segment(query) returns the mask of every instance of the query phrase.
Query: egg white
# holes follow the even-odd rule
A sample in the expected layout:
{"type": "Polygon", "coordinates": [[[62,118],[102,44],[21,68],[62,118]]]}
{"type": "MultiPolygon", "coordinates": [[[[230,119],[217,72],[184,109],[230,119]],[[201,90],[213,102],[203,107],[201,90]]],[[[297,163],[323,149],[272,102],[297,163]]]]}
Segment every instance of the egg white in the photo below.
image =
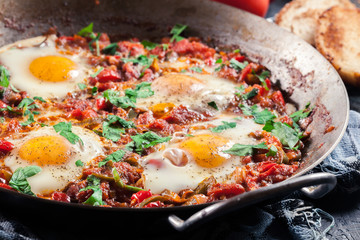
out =
{"type": "Polygon", "coordinates": [[[152,90],[154,91],[154,95],[150,97],[137,100],[136,107],[146,110],[150,107],[160,103],[172,103],[177,106],[183,105],[194,111],[202,113],[205,112],[209,112],[214,115],[219,113],[227,107],[234,96],[236,84],[226,79],[220,78],[210,74],[190,73],[179,73],[175,74],[172,73],[168,76],[189,76],[198,80],[200,82],[192,84],[192,86],[184,86],[178,85],[174,87],[165,83],[161,83],[161,78],[155,79],[151,86],[152,90]],[[218,109],[215,109],[208,104],[211,102],[215,102],[218,109]]]}
{"type": "MultiPolygon", "coordinates": [[[[22,91],[26,91],[31,96],[41,96],[45,98],[61,98],[65,97],[67,93],[77,89],[77,83],[84,82],[90,68],[85,59],[79,54],[67,54],[63,53],[56,48],[55,37],[50,37],[41,44],[34,46],[29,46],[26,40],[15,43],[8,47],[4,47],[0,49],[0,63],[6,67],[10,74],[10,83],[16,88],[22,91]],[[71,79],[60,82],[51,82],[40,80],[31,73],[29,66],[34,59],[46,56],[61,56],[69,59],[76,64],[76,69],[69,72],[71,79]],[[25,46],[21,45],[23,41],[25,46]]],[[[31,38],[28,42],[35,42],[31,38]]]]}
{"type": "MultiPolygon", "coordinates": [[[[27,179],[31,187],[32,192],[36,194],[46,194],[56,190],[62,190],[69,182],[74,181],[81,176],[83,168],[82,166],[76,166],[75,162],[81,160],[85,166],[93,159],[98,156],[103,155],[103,149],[99,137],[94,133],[89,130],[80,127],[74,126],[72,128],[72,132],[79,136],[84,144],[77,143],[73,145],[70,142],[71,148],[71,157],[67,162],[60,165],[49,165],[41,166],[41,172],[27,179]]],[[[43,127],[41,129],[29,132],[26,136],[16,139],[10,139],[9,141],[13,143],[15,147],[11,152],[4,160],[4,164],[14,172],[17,168],[35,165],[23,159],[19,155],[19,151],[22,145],[27,141],[34,138],[44,136],[60,136],[59,134],[54,131],[53,127],[43,127]]],[[[61,137],[65,141],[69,141],[62,136],[61,137]]]]}
{"type": "MultiPolygon", "coordinates": [[[[205,168],[198,165],[192,160],[183,166],[177,166],[164,156],[165,151],[172,149],[182,151],[184,150],[178,148],[180,143],[188,138],[188,134],[177,132],[174,135],[171,141],[163,144],[161,150],[150,154],[142,159],[140,163],[144,168],[145,183],[145,188],[150,190],[155,193],[159,193],[165,189],[177,192],[183,189],[194,188],[203,180],[208,177],[214,176],[217,181],[224,181],[227,175],[233,172],[237,166],[242,166],[241,161],[241,157],[223,153],[223,156],[228,159],[223,165],[213,168],[205,168]],[[154,159],[161,163],[160,167],[156,164],[151,164],[154,159]]],[[[217,119],[210,121],[197,124],[199,126],[211,125],[216,126],[222,125],[222,121],[232,122],[236,122],[237,124],[235,128],[228,129],[218,133],[213,133],[210,129],[194,130],[190,132],[192,136],[204,134],[211,134],[223,137],[230,140],[220,151],[231,148],[235,143],[252,145],[259,144],[259,142],[253,138],[249,137],[249,133],[262,129],[263,125],[256,124],[252,119],[243,118],[239,119],[234,116],[222,116],[217,119]]]]}

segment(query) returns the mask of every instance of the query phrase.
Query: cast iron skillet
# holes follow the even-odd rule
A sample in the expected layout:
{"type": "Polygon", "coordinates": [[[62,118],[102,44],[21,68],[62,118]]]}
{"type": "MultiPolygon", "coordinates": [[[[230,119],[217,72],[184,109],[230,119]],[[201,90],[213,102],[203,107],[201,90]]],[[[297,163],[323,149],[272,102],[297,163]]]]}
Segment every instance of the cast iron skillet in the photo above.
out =
{"type": "MultiPolygon", "coordinates": [[[[224,47],[237,46],[252,59],[266,66],[272,73],[272,82],[283,90],[288,101],[295,103],[301,109],[309,102],[315,106],[312,123],[307,130],[312,132],[301,167],[291,179],[269,187],[241,195],[220,203],[157,209],[138,209],[104,208],[62,203],[32,197],[4,189],[0,189],[1,201],[15,213],[20,211],[22,215],[35,213],[39,216],[50,214],[65,218],[70,222],[74,220],[79,223],[79,216],[83,219],[99,216],[103,219],[116,219],[116,223],[126,229],[141,226],[151,229],[154,224],[162,224],[162,228],[168,228],[170,224],[180,231],[204,221],[222,213],[258,202],[274,196],[282,195],[306,186],[324,184],[318,191],[305,190],[309,196],[321,197],[335,185],[336,179],[333,175],[324,174],[299,177],[321,162],[337,145],[344,133],[348,121],[349,105],[347,93],[342,81],[336,71],[314,48],[295,36],[260,18],[245,12],[207,0],[160,0],[156,1],[142,0],[131,0],[101,1],[77,0],[68,1],[16,0],[0,0],[0,31],[1,35],[0,46],[22,39],[36,36],[46,32],[49,27],[56,26],[61,35],[72,34],[94,21],[95,31],[108,33],[113,41],[125,38],[134,37],[156,41],[167,35],[170,28],[177,23],[189,25],[189,29],[185,34],[199,37],[211,44],[224,47]],[[186,217],[205,207],[205,209],[184,222],[174,215],[186,217]],[[334,130],[328,131],[333,126],[334,130]]],[[[111,221],[105,221],[106,225],[111,221]]]]}

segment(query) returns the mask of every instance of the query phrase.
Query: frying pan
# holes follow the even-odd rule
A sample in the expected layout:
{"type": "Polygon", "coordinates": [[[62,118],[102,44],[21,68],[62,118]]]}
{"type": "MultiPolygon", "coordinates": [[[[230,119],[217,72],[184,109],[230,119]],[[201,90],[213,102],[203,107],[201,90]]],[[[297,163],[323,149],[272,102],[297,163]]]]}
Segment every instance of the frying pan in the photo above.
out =
{"type": "MultiPolygon", "coordinates": [[[[186,35],[199,37],[209,44],[224,48],[240,48],[249,58],[266,66],[272,73],[272,82],[283,90],[286,99],[301,109],[309,102],[314,106],[313,120],[306,130],[312,132],[300,167],[292,178],[283,182],[218,203],[155,209],[137,209],[105,208],[63,203],[36,198],[0,188],[1,201],[11,212],[22,216],[34,214],[38,216],[51,214],[66,217],[68,222],[74,220],[80,223],[78,216],[85,219],[100,215],[102,219],[116,219],[116,223],[126,229],[139,225],[151,230],[155,224],[161,224],[163,229],[173,226],[180,231],[219,215],[219,212],[230,212],[235,208],[243,207],[276,196],[282,195],[306,186],[324,184],[319,188],[308,188],[303,191],[309,196],[320,197],[332,188],[336,182],[335,176],[326,174],[302,176],[323,160],[335,147],[341,139],[347,126],[349,111],[349,103],[346,90],[340,77],[331,65],[312,47],[297,37],[258,17],[234,8],[206,0],[159,0],[155,1],[143,0],[118,0],[114,1],[108,0],[93,1],[85,0],[60,1],[24,0],[0,0],[0,46],[19,40],[40,35],[50,27],[56,26],[59,32],[64,35],[75,33],[92,21],[96,32],[107,32],[113,41],[131,37],[159,41],[161,37],[167,36],[170,28],[177,23],[189,25],[186,35]],[[182,221],[178,216],[187,218],[192,215],[187,222],[182,221]]],[[[108,224],[112,221],[104,221],[108,224]]]]}

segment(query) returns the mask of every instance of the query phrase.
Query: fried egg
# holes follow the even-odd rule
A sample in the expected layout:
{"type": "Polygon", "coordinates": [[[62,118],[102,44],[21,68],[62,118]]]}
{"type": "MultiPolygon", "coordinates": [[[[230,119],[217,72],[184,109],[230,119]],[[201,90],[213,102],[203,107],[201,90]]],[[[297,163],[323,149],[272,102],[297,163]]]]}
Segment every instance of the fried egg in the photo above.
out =
{"type": "Polygon", "coordinates": [[[21,41],[11,47],[3,48],[0,51],[0,62],[7,68],[10,73],[10,83],[16,88],[22,91],[26,91],[31,96],[41,96],[47,98],[53,97],[64,98],[69,91],[76,90],[77,83],[83,82],[87,75],[89,67],[85,60],[80,53],[74,54],[57,49],[54,37],[50,37],[44,42],[38,45],[32,46],[22,46],[21,41]]]}
{"type": "Polygon", "coordinates": [[[67,139],[55,132],[54,127],[44,127],[38,130],[29,132],[26,136],[16,139],[8,140],[16,146],[4,160],[4,164],[14,172],[17,168],[36,165],[42,168],[41,172],[27,179],[31,187],[32,192],[36,194],[46,194],[56,190],[60,190],[66,187],[68,183],[77,179],[81,176],[83,167],[78,165],[84,165],[89,164],[91,160],[98,156],[103,155],[103,149],[99,137],[94,133],[89,130],[80,127],[72,126],[72,132],[81,138],[83,145],[79,142],[75,144],[71,144],[67,139]],[[75,164],[79,160],[84,164],[75,164]]]}
{"type": "Polygon", "coordinates": [[[223,151],[231,148],[235,143],[253,145],[260,143],[255,139],[248,136],[251,132],[262,129],[263,125],[256,124],[252,119],[243,118],[239,119],[234,116],[223,116],[214,120],[194,125],[193,130],[188,134],[181,132],[176,132],[171,141],[162,145],[159,150],[141,159],[141,164],[144,169],[145,183],[145,187],[155,193],[159,193],[166,188],[174,192],[178,192],[183,189],[194,188],[203,180],[208,177],[214,176],[217,181],[221,181],[225,180],[227,175],[234,171],[236,166],[241,166],[242,157],[226,154],[223,151]],[[213,132],[208,126],[215,127],[223,124],[224,121],[237,123],[234,128],[226,129],[220,132],[213,132]]]}
{"type": "Polygon", "coordinates": [[[137,107],[142,108],[146,110],[156,108],[160,105],[174,105],[172,106],[184,105],[190,109],[201,113],[205,111],[215,114],[220,112],[226,108],[231,100],[234,96],[236,84],[228,80],[216,77],[216,76],[208,74],[190,73],[171,73],[160,77],[154,80],[151,87],[154,92],[153,96],[146,98],[137,100],[137,107]],[[212,102],[216,104],[217,109],[211,104],[212,102]]]}

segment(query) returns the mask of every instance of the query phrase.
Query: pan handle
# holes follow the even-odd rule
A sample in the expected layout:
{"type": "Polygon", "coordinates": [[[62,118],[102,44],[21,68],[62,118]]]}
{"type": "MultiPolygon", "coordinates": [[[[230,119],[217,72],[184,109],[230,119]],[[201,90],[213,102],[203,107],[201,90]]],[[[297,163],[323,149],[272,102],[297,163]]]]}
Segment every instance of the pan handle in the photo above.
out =
{"type": "Polygon", "coordinates": [[[233,197],[227,200],[213,204],[197,212],[184,221],[175,215],[170,215],[168,219],[170,223],[176,230],[181,231],[201,225],[217,217],[244,207],[255,204],[268,199],[287,195],[295,191],[306,187],[313,186],[312,190],[303,190],[307,196],[314,197],[321,197],[332,190],[335,186],[337,182],[336,178],[333,174],[325,173],[316,173],[294,178],[275,184],[242,194],[233,197]]]}

